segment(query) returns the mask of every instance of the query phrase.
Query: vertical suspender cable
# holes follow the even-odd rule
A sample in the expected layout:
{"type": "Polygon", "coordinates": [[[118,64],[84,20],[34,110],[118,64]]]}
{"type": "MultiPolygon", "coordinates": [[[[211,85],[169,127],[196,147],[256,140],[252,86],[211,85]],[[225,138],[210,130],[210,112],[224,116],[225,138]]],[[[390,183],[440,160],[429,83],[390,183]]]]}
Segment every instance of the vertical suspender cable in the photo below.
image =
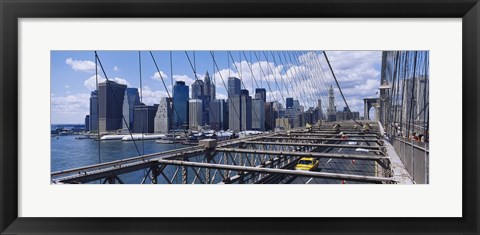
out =
{"type": "MultiPolygon", "coordinates": [[[[172,51],[169,51],[170,63],[170,74],[171,80],[172,94],[173,96],[173,90],[174,86],[173,79],[173,64],[172,55],[172,51]]],[[[177,148],[177,143],[175,140],[175,129],[173,132],[173,136],[175,149],[177,148]]],[[[173,116],[174,118],[173,112],[170,120],[172,125],[171,124],[172,129],[174,125],[173,116]]],[[[174,105],[173,98],[170,97],[172,107],[172,111],[174,110],[174,105]]],[[[167,121],[167,126],[171,125],[168,122],[167,121]]],[[[166,102],[167,104],[167,110],[168,108],[168,102],[166,102]]],[[[166,117],[169,118],[168,116],[166,117]]],[[[167,114],[168,115],[168,111],[167,114]]],[[[168,93],[168,90],[167,91],[168,93]]]]}
{"type": "Polygon", "coordinates": [[[101,161],[101,152],[100,133],[99,122],[100,118],[99,111],[100,111],[99,106],[99,92],[98,73],[98,69],[97,62],[98,60],[96,56],[96,51],[95,53],[95,74],[96,82],[97,98],[97,102],[96,100],[97,106],[96,104],[97,112],[96,110],[97,116],[97,132],[98,150],[98,162],[100,165],[101,161]]]}
{"type": "MultiPolygon", "coordinates": [[[[105,77],[106,81],[106,85],[109,89],[111,92],[115,102],[115,105],[119,106],[118,105],[118,99],[116,95],[113,91],[113,89],[110,84],[110,80],[109,80],[104,68],[99,57],[97,53],[97,51],[95,51],[95,56],[97,61],[98,59],[98,63],[105,77]]],[[[130,129],[128,130],[134,144],[137,152],[139,156],[141,155],[135,140],[130,130],[130,129]]],[[[129,126],[125,118],[122,112],[122,119],[125,125],[128,126],[129,126]]]]}
{"type": "MultiPolygon", "coordinates": [[[[140,94],[141,110],[142,128],[142,155],[145,155],[144,136],[144,131],[145,133],[144,126],[144,108],[146,108],[146,105],[143,104],[143,90],[142,81],[141,57],[141,53],[139,50],[138,54],[139,68],[140,88],[140,94]]],[[[148,128],[148,109],[146,110],[147,114],[147,118],[146,116],[147,122],[147,130],[148,128]]]]}

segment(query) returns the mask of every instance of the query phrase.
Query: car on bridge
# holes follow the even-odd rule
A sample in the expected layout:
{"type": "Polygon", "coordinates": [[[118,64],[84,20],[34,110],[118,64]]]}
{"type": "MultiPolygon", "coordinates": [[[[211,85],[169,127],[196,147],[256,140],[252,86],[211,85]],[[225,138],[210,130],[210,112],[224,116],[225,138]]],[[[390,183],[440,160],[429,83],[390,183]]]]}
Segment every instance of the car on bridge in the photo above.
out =
{"type": "Polygon", "coordinates": [[[300,159],[295,167],[295,170],[300,170],[313,171],[317,169],[319,165],[319,161],[317,159],[313,158],[305,157],[307,158],[302,158],[300,159]]]}

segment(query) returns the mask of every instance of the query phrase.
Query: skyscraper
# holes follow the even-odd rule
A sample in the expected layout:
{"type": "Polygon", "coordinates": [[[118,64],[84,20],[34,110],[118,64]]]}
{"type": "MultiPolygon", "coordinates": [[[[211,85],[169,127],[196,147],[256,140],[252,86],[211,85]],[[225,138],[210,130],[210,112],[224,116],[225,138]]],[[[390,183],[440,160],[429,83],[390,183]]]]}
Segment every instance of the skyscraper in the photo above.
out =
{"type": "Polygon", "coordinates": [[[265,129],[265,104],[264,100],[260,98],[257,98],[252,100],[252,130],[264,131],[265,129]]]}
{"type": "Polygon", "coordinates": [[[275,128],[275,119],[273,107],[273,102],[266,102],[265,105],[265,129],[267,130],[271,130],[275,128]]]}
{"type": "Polygon", "coordinates": [[[91,92],[90,103],[90,112],[89,119],[90,117],[89,126],[89,131],[92,132],[98,132],[98,121],[99,123],[98,117],[99,119],[98,112],[98,91],[96,90],[91,92]]]}
{"type": "Polygon", "coordinates": [[[200,99],[201,96],[205,95],[204,88],[204,82],[202,80],[198,79],[199,80],[195,80],[195,81],[191,86],[191,99],[200,99]]]}
{"type": "Polygon", "coordinates": [[[318,99],[317,110],[317,115],[316,120],[322,120],[323,118],[322,102],[321,99],[318,99]]]}
{"type": "Polygon", "coordinates": [[[123,114],[123,101],[125,93],[127,86],[122,84],[117,83],[113,81],[106,81],[99,83],[98,99],[99,105],[99,126],[100,132],[115,131],[122,128],[122,124],[123,120],[122,116],[123,114]]]}
{"type": "Polygon", "coordinates": [[[188,109],[189,91],[189,87],[185,85],[185,81],[177,81],[173,88],[173,106],[174,128],[177,129],[184,129],[188,128],[188,109]]]}
{"type": "Polygon", "coordinates": [[[217,99],[219,100],[214,100],[210,103],[211,111],[209,115],[210,115],[210,125],[212,129],[217,131],[220,130],[224,130],[228,129],[228,122],[227,109],[225,100],[221,99],[217,99]]]}
{"type": "Polygon", "coordinates": [[[239,79],[235,77],[229,77],[228,80],[228,94],[229,98],[235,96],[240,95],[241,89],[241,83],[240,79],[239,79]]]}
{"type": "Polygon", "coordinates": [[[294,102],[293,98],[289,97],[290,98],[286,98],[286,107],[287,109],[292,108],[293,108],[294,102]]]}
{"type": "Polygon", "coordinates": [[[158,104],[156,104],[152,106],[148,106],[144,104],[140,104],[135,106],[134,109],[134,119],[133,132],[136,133],[154,133],[154,119],[158,108],[158,104]]]}
{"type": "Polygon", "coordinates": [[[192,85],[191,99],[198,99],[202,100],[202,124],[200,125],[205,125],[209,123],[210,99],[211,97],[209,93],[211,89],[209,84],[198,79],[192,85]]]}
{"type": "Polygon", "coordinates": [[[241,91],[241,115],[240,113],[241,121],[241,130],[251,130],[252,126],[252,99],[249,95],[249,91],[245,89],[241,91]]]}
{"type": "Polygon", "coordinates": [[[235,95],[237,96],[231,97],[228,100],[228,111],[229,115],[228,119],[229,129],[233,131],[238,132],[242,130],[241,123],[241,116],[242,118],[241,111],[242,110],[241,103],[241,99],[239,95],[235,95]]]}
{"type": "Polygon", "coordinates": [[[133,129],[134,115],[134,106],[140,104],[140,99],[139,95],[138,90],[137,88],[127,88],[125,92],[124,98],[123,109],[123,116],[126,120],[122,122],[123,129],[127,130],[129,129],[133,129]],[[127,126],[128,123],[128,128],[127,126]]]}
{"type": "Polygon", "coordinates": [[[215,99],[215,85],[211,79],[210,78],[208,71],[207,71],[204,78],[204,89],[205,95],[210,97],[210,101],[216,100],[215,99]]]}
{"type": "Polygon", "coordinates": [[[296,127],[301,127],[305,125],[304,118],[304,113],[296,113],[294,118],[293,121],[293,127],[298,128],[296,127]]]}
{"type": "Polygon", "coordinates": [[[202,116],[202,100],[200,99],[193,99],[189,101],[189,129],[192,130],[199,130],[203,123],[202,116]]]}
{"type": "Polygon", "coordinates": [[[228,120],[229,124],[229,129],[238,132],[245,128],[241,126],[242,122],[241,123],[242,115],[242,108],[241,104],[242,104],[240,96],[241,90],[241,86],[240,79],[233,77],[229,77],[228,80],[228,108],[229,116],[228,120]]]}
{"type": "Polygon", "coordinates": [[[265,103],[266,101],[266,89],[264,88],[256,88],[255,91],[255,97],[256,99],[261,98],[265,103]]]}
{"type": "Polygon", "coordinates": [[[157,133],[167,133],[172,129],[173,125],[173,117],[172,102],[172,98],[164,97],[161,100],[156,113],[154,121],[154,132],[157,133]]]}
{"type": "Polygon", "coordinates": [[[85,120],[85,130],[86,132],[89,131],[90,126],[89,122],[90,124],[90,116],[88,115],[86,115],[85,120]]]}
{"type": "Polygon", "coordinates": [[[336,121],[336,109],[335,104],[334,91],[332,85],[331,86],[329,90],[329,106],[327,112],[328,117],[328,121],[336,121]]]}
{"type": "Polygon", "coordinates": [[[302,111],[301,108],[300,104],[298,100],[293,100],[293,106],[292,108],[297,111],[302,111]]]}

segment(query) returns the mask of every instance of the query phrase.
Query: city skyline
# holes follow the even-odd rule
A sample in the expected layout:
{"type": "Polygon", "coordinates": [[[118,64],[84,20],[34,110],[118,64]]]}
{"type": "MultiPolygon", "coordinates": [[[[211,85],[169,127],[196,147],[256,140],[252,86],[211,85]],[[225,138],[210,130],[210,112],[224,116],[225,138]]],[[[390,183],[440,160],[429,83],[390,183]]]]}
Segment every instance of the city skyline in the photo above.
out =
{"type": "MultiPolygon", "coordinates": [[[[349,183],[428,183],[429,171],[412,174],[414,167],[393,164],[389,161],[416,161],[415,165],[428,166],[427,160],[418,157],[427,157],[428,150],[415,154],[415,146],[424,147],[430,142],[429,123],[429,51],[382,51],[381,78],[375,89],[366,90],[377,97],[362,94],[362,89],[353,94],[362,97],[365,117],[360,116],[359,109],[347,101],[350,97],[336,71],[332,66],[327,53],[314,51],[299,54],[299,61],[310,61],[314,65],[310,67],[300,64],[267,64],[266,67],[279,66],[278,74],[265,75],[265,85],[252,86],[252,93],[245,84],[245,75],[240,69],[238,75],[229,73],[225,80],[219,73],[228,97],[225,101],[218,95],[214,75],[210,78],[208,69],[203,78],[196,73],[195,57],[191,65],[196,77],[195,83],[171,79],[172,93],[168,91],[164,72],[160,71],[153,54],[149,51],[167,94],[157,103],[158,97],[154,97],[153,105],[143,103],[143,88],[139,90],[120,78],[95,81],[98,89],[90,93],[90,113],[84,117],[84,125],[66,127],[57,125],[51,129],[52,145],[52,158],[63,159],[71,155],[60,150],[66,146],[78,146],[89,160],[84,165],[90,165],[88,174],[62,170],[79,166],[62,164],[59,172],[52,172],[53,183],[76,183],[101,182],[110,184],[139,182],[162,183],[202,184],[219,183],[229,184],[262,183],[270,184],[349,183]],[[323,70],[319,55],[323,55],[334,81],[330,81],[323,70]],[[210,172],[212,168],[218,170],[233,169],[219,176],[210,172]],[[394,173],[400,167],[412,175],[394,173]],[[170,144],[179,152],[165,152],[170,144]],[[104,163],[105,171],[98,171],[98,163],[104,163]],[[411,151],[405,151],[407,140],[411,147],[411,151]],[[197,168],[192,176],[188,167],[197,168]],[[128,177],[127,173],[137,172],[135,177],[128,177]],[[296,66],[302,71],[292,75],[296,66]],[[137,147],[136,140],[141,140],[141,148],[137,147]],[[121,153],[129,153],[124,161],[121,153]],[[402,158],[399,154],[412,153],[402,158]],[[285,72],[282,76],[283,67],[288,67],[285,72]],[[279,91],[271,89],[274,84],[279,91]],[[71,140],[83,142],[72,144],[71,140]],[[146,170],[142,177],[140,169],[146,170]]],[[[96,61],[105,75],[104,67],[96,51],[96,61]]],[[[283,52],[270,52],[274,58],[283,52]]],[[[141,66],[141,52],[137,52],[141,66]]],[[[214,65],[218,69],[216,61],[212,57],[214,65]]],[[[187,52],[186,58],[191,62],[187,52]]]]}
{"type": "MultiPolygon", "coordinates": [[[[296,64],[287,63],[281,64],[279,61],[281,57],[276,57],[275,64],[271,52],[243,52],[233,51],[229,53],[225,51],[214,52],[215,58],[218,68],[214,70],[211,54],[206,51],[195,52],[195,62],[193,62],[193,52],[175,51],[172,55],[173,81],[184,81],[190,87],[195,80],[193,72],[188,60],[189,57],[196,69],[198,79],[203,80],[206,72],[210,73],[210,78],[215,81],[217,99],[227,99],[227,93],[225,87],[229,76],[242,77],[242,89],[247,88],[251,96],[255,99],[255,88],[266,88],[267,101],[277,100],[285,106],[285,100],[278,95],[277,87],[285,91],[284,85],[290,87],[289,80],[293,76],[293,72],[309,65],[302,62],[302,58],[317,56],[321,62],[320,52],[297,52],[293,55],[298,55],[296,64]],[[285,83],[280,80],[276,84],[273,77],[274,73],[278,80],[281,76],[285,83]],[[252,79],[250,68],[252,68],[255,79],[252,79]],[[266,63],[265,55],[267,55],[269,64],[266,63]],[[224,78],[222,83],[219,73],[224,78]],[[231,57],[236,60],[234,64],[231,57]],[[260,59],[260,64],[255,57],[260,59]],[[238,61],[241,56],[242,62],[238,61]]],[[[52,51],[51,95],[52,103],[51,107],[52,124],[83,123],[85,116],[89,114],[90,93],[95,89],[95,66],[93,56],[93,51],[52,51]]],[[[329,57],[333,66],[338,80],[347,85],[342,88],[352,111],[359,111],[363,117],[363,97],[368,96],[374,96],[376,91],[373,85],[378,83],[380,72],[381,51],[328,51],[329,57]]],[[[109,79],[125,85],[130,88],[138,88],[141,95],[142,102],[148,105],[159,104],[161,99],[168,97],[148,51],[142,51],[142,83],[143,89],[140,89],[138,51],[103,52],[99,51],[99,56],[109,79]]],[[[171,85],[170,56],[168,51],[153,51],[154,55],[166,84],[170,95],[172,95],[171,85]]],[[[290,97],[297,98],[302,106],[307,103],[305,110],[312,106],[317,106],[311,101],[301,100],[304,95],[295,93],[311,92],[316,94],[312,87],[311,78],[305,75],[305,80],[300,82],[306,85],[310,84],[310,89],[300,91],[290,90],[290,97]]],[[[340,100],[339,94],[335,94],[336,105],[339,110],[345,105],[340,100]]],[[[103,80],[103,72],[98,69],[99,81],[103,80]]],[[[327,73],[324,79],[333,79],[327,73]]],[[[323,108],[327,107],[324,100],[323,108]]]]}

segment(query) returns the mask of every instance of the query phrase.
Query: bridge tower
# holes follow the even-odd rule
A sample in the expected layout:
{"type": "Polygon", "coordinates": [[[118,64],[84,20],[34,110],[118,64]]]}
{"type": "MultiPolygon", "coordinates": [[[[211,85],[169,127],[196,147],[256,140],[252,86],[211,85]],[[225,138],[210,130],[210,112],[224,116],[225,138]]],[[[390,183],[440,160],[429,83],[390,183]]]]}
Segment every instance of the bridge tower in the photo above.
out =
{"type": "Polygon", "coordinates": [[[370,120],[369,116],[369,112],[372,106],[375,110],[375,121],[378,121],[379,119],[379,109],[380,107],[378,98],[365,98],[364,101],[364,120],[370,120]]]}

